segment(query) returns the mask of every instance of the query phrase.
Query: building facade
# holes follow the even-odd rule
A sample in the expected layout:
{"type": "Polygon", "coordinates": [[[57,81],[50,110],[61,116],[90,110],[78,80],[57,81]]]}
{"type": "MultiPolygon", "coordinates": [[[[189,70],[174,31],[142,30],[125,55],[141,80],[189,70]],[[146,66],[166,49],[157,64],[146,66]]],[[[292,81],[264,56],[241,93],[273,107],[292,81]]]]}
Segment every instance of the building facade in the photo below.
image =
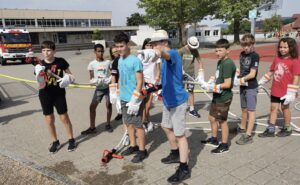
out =
{"type": "Polygon", "coordinates": [[[81,11],[59,10],[43,10],[21,9],[0,9],[0,27],[7,28],[26,28],[30,33],[33,44],[39,44],[45,40],[51,40],[57,44],[78,44],[91,43],[93,31],[97,29],[101,31],[103,37],[108,43],[111,43],[115,35],[122,31],[133,35],[139,27],[113,26],[112,21],[112,11],[81,11]]]}

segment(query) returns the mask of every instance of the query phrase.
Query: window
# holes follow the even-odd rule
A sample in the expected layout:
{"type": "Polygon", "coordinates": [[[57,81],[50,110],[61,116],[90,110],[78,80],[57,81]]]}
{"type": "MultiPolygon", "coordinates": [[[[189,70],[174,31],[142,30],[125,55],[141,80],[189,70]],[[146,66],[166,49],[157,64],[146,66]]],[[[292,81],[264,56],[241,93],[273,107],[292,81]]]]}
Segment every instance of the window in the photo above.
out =
{"type": "Polygon", "coordinates": [[[99,26],[97,27],[101,26],[99,27],[107,26],[111,26],[111,20],[109,19],[91,19],[91,26],[94,27],[99,26]]]}
{"type": "Polygon", "coordinates": [[[38,26],[41,27],[62,27],[64,26],[63,21],[63,19],[40,19],[36,20],[38,21],[38,26]]]}
{"type": "Polygon", "coordinates": [[[213,32],[213,36],[218,36],[219,34],[219,30],[214,30],[213,32]]]}
{"type": "Polygon", "coordinates": [[[195,32],[195,36],[201,36],[201,31],[197,32],[195,32]]]}
{"type": "Polygon", "coordinates": [[[33,27],[35,26],[35,22],[34,19],[5,19],[4,21],[6,26],[9,27],[33,27]]]}
{"type": "Polygon", "coordinates": [[[66,26],[69,27],[87,27],[89,26],[88,19],[66,19],[66,26]]]}
{"type": "Polygon", "coordinates": [[[205,30],[204,35],[205,36],[210,36],[210,30],[205,30]]]}

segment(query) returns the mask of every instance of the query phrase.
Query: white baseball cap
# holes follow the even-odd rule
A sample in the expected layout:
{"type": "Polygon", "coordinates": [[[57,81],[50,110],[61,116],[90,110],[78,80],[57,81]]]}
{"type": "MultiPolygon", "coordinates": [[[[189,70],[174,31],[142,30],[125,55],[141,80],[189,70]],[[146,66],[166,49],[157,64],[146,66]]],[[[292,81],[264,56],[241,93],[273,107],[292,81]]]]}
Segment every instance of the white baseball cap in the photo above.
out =
{"type": "Polygon", "coordinates": [[[150,42],[154,42],[158,41],[169,40],[169,38],[168,33],[164,30],[159,30],[155,31],[151,36],[151,38],[150,42]]]}
{"type": "Polygon", "coordinates": [[[199,48],[199,42],[197,38],[198,37],[192,36],[190,38],[189,36],[187,43],[190,48],[195,49],[199,48]]]}

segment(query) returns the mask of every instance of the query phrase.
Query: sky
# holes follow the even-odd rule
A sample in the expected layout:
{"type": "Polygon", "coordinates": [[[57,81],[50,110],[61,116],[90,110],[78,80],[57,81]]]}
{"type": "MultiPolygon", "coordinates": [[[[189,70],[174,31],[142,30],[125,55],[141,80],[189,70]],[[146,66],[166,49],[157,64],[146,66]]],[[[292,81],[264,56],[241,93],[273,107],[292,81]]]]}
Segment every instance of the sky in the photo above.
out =
{"type": "MultiPolygon", "coordinates": [[[[0,8],[19,9],[38,9],[61,10],[75,10],[98,11],[112,11],[113,19],[113,26],[125,26],[126,24],[127,17],[136,12],[143,13],[143,9],[138,9],[137,4],[138,0],[0,0],[0,8]]],[[[278,0],[282,2],[282,7],[276,10],[276,14],[285,17],[291,16],[295,13],[300,13],[300,0],[278,0]]],[[[210,21],[212,20],[210,20],[200,22],[211,26],[222,23],[222,21],[218,20],[210,21]]],[[[262,12],[262,18],[268,18],[275,14],[275,11],[262,12]]]]}

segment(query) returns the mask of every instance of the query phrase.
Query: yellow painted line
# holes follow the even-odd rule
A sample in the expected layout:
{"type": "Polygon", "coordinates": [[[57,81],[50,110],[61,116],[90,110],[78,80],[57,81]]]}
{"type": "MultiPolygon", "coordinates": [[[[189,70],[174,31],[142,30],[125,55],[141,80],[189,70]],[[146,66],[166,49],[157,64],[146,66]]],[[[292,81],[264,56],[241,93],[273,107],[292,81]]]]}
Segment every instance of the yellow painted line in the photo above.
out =
{"type": "MultiPolygon", "coordinates": [[[[29,80],[21,78],[19,78],[15,77],[2,74],[0,74],[0,77],[2,77],[17,81],[28,83],[36,83],[34,84],[38,83],[34,80],[29,80]]],[[[74,88],[84,88],[95,89],[95,86],[91,85],[87,85],[75,84],[70,84],[69,87],[74,88]]]]}

